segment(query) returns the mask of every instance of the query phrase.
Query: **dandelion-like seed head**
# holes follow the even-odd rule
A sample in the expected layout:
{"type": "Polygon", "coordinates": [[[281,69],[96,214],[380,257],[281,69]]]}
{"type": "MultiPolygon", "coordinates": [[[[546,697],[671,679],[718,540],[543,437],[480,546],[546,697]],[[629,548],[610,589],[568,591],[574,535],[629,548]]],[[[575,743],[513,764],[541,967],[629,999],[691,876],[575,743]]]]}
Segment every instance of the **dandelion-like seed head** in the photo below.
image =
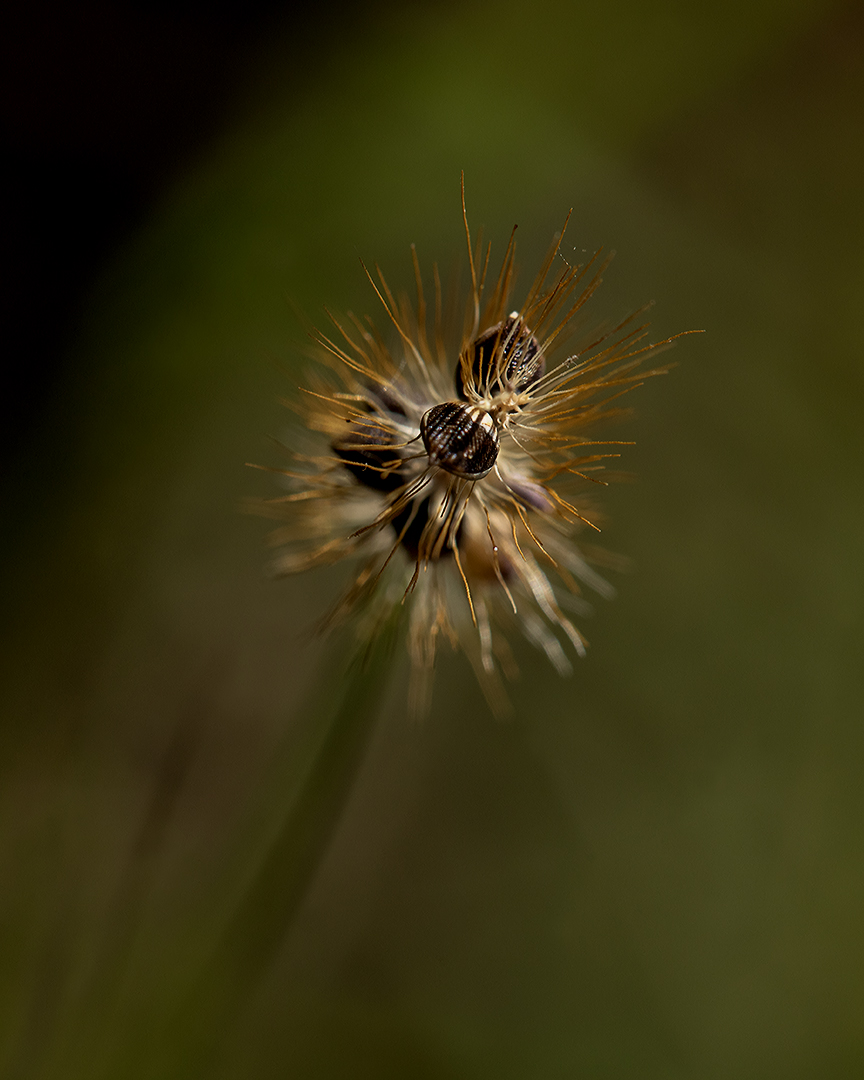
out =
{"type": "Polygon", "coordinates": [[[416,297],[394,296],[380,270],[366,271],[390,324],[386,337],[369,318],[330,316],[330,332],[313,331],[320,359],[296,407],[307,429],[317,433],[318,449],[294,453],[290,468],[280,469],[290,492],[265,504],[268,511],[286,519],[272,538],[281,549],[276,570],[289,574],[351,558],[358,564],[352,584],[325,622],[328,626],[356,614],[363,633],[372,634],[395,602],[409,606],[408,648],[412,663],[412,702],[418,712],[427,705],[437,650],[442,640],[465,650],[494,709],[507,708],[501,676],[512,677],[517,668],[507,640],[515,629],[546,654],[559,674],[570,672],[570,656],[584,654],[586,642],[570,616],[584,609],[583,588],[609,595],[611,588],[593,567],[594,552],[578,542],[579,534],[596,528],[588,489],[600,483],[607,459],[618,457],[623,443],[597,439],[596,424],[618,410],[617,398],[656,371],[643,365],[673,339],[651,345],[638,312],[613,328],[601,329],[571,353],[567,343],[576,317],[595,291],[609,260],[598,253],[578,266],[564,259],[561,246],[567,223],[554,241],[520,306],[513,308],[515,228],[493,283],[490,268],[491,247],[471,240],[462,185],[462,206],[471,282],[463,326],[450,330],[445,321],[439,272],[433,267],[431,292],[412,247],[416,297]]]}

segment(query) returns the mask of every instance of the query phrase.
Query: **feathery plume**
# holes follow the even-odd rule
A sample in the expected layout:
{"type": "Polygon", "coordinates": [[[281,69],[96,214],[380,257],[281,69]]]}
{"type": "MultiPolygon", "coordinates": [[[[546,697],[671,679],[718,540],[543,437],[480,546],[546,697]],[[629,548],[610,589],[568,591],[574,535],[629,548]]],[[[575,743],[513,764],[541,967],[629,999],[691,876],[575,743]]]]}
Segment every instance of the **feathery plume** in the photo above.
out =
{"type": "Polygon", "coordinates": [[[320,361],[295,405],[306,428],[317,434],[317,450],[294,453],[290,468],[279,469],[289,493],[264,502],[265,511],[286,520],[271,538],[282,550],[276,562],[277,572],[293,573],[351,558],[358,564],[353,583],[323,624],[329,626],[356,615],[363,634],[372,634],[394,604],[409,604],[408,647],[412,663],[412,703],[422,713],[428,702],[437,649],[442,640],[465,651],[494,710],[507,709],[501,674],[512,678],[517,668],[507,640],[515,629],[546,654],[559,674],[570,672],[570,657],[584,654],[586,641],[570,616],[585,610],[584,587],[607,596],[612,591],[577,538],[597,529],[590,489],[606,483],[602,471],[627,443],[597,438],[597,423],[620,411],[618,398],[661,369],[645,367],[673,338],[650,345],[642,309],[614,327],[600,330],[569,352],[575,320],[595,291],[611,258],[599,252],[580,265],[566,261],[561,246],[569,215],[519,306],[511,307],[515,270],[515,227],[494,280],[490,285],[490,247],[471,240],[462,180],[462,209],[471,283],[461,327],[447,326],[437,266],[433,270],[432,311],[416,253],[412,247],[416,297],[394,296],[379,268],[366,273],[389,323],[384,334],[370,318],[330,316],[331,330],[313,332],[320,361]]]}

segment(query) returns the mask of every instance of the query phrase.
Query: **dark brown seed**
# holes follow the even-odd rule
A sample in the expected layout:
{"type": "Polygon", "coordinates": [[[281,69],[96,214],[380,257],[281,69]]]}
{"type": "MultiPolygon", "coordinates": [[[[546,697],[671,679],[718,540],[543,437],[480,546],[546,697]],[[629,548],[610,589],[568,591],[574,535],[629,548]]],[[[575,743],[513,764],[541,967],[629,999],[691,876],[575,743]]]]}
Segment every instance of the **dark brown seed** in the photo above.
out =
{"type": "Polygon", "coordinates": [[[406,481],[403,471],[400,452],[387,446],[394,437],[380,425],[358,422],[351,423],[344,437],[331,443],[333,451],[343,462],[348,471],[363,485],[377,491],[392,492],[403,486],[406,481]]]}
{"type": "Polygon", "coordinates": [[[481,480],[495,465],[499,453],[498,434],[491,417],[485,411],[457,402],[447,402],[433,407],[421,419],[420,431],[430,463],[454,475],[470,480],[481,480]]]}
{"type": "MultiPolygon", "coordinates": [[[[430,514],[430,502],[428,498],[419,503],[411,503],[396,515],[390,523],[402,546],[414,560],[417,557],[423,532],[429,520],[430,514]]],[[[440,557],[445,558],[450,555],[450,551],[445,547],[440,557]]]]}
{"type": "Polygon", "coordinates": [[[345,434],[332,442],[332,450],[342,460],[349,472],[363,485],[377,491],[392,492],[403,486],[407,481],[400,449],[389,449],[398,439],[385,417],[388,413],[395,418],[394,424],[406,415],[404,407],[394,393],[387,386],[372,384],[366,387],[369,397],[360,407],[370,415],[368,421],[359,419],[347,423],[345,434]],[[372,414],[380,414],[380,419],[372,414]]]}
{"type": "MultiPolygon", "coordinates": [[[[475,392],[481,396],[494,395],[507,390],[519,392],[525,391],[544,374],[545,362],[536,339],[520,319],[511,316],[478,336],[467,349],[475,392]]],[[[461,358],[456,367],[455,378],[458,395],[464,400],[468,399],[461,358]]]]}

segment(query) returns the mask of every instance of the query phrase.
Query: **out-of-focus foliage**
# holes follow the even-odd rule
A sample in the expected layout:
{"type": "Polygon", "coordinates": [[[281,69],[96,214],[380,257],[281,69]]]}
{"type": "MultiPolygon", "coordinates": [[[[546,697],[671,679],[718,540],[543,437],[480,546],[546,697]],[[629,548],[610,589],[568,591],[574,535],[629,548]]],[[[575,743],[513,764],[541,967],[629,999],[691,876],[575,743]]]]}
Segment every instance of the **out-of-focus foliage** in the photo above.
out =
{"type": "Polygon", "coordinates": [[[262,524],[235,512],[245,494],[270,494],[268,477],[242,470],[244,460],[280,463],[266,438],[291,421],[275,400],[298,384],[305,338],[291,302],[320,323],[322,305],[379,313],[356,256],[410,285],[409,243],[446,270],[462,258],[458,172],[465,169],[469,214],[500,254],[513,221],[529,269],[572,205],[571,244],[619,251],[594,308],[600,319],[656,298],[656,336],[703,327],[671,356],[679,366],[637,391],[625,462],[639,482],[607,491],[604,543],[636,563],[585,628],[593,648],[569,682],[524,650],[514,722],[492,720],[460,659],[445,660],[428,723],[408,723],[398,675],[336,839],[290,934],[247,999],[203,1037],[215,1050],[208,1077],[851,1077],[864,1067],[862,703],[862,292],[864,288],[864,24],[858,10],[799,3],[594,5],[546,2],[380,8],[363,35],[310,58],[287,27],[251,64],[247,89],[221,139],[174,185],[130,249],[107,272],[82,319],[77,370],[45,444],[32,447],[40,484],[17,497],[7,579],[0,853],[0,1075],[53,1079],[166,1075],[187,1034],[169,1019],[246,884],[301,771],[317,694],[343,669],[339,650],[304,640],[339,583],[327,575],[275,584],[263,578],[262,524]]]}

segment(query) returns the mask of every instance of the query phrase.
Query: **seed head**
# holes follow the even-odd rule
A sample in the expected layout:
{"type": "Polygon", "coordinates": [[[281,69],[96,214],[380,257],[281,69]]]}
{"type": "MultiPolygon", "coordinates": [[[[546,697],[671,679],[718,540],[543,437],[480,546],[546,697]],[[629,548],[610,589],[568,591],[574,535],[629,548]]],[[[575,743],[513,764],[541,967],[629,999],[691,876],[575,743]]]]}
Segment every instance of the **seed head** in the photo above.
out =
{"type": "Polygon", "coordinates": [[[586,642],[569,615],[585,611],[584,587],[608,596],[612,589],[594,568],[595,552],[577,541],[580,534],[597,528],[589,488],[602,484],[606,459],[618,458],[622,441],[597,440],[596,425],[620,410],[616,399],[659,369],[643,370],[644,362],[675,339],[649,344],[639,311],[614,327],[601,329],[571,350],[575,319],[599,285],[610,259],[599,252],[582,264],[568,263],[560,249],[569,214],[518,309],[510,310],[515,271],[515,228],[493,285],[487,285],[491,249],[471,241],[462,186],[462,209],[472,283],[462,327],[446,326],[437,267],[433,268],[434,306],[430,314],[418,259],[412,247],[416,299],[394,296],[379,269],[367,274],[391,326],[386,338],[370,318],[330,317],[331,332],[313,331],[319,361],[297,407],[305,427],[317,435],[313,452],[294,452],[292,466],[281,470],[290,492],[263,505],[287,522],[272,537],[281,548],[276,570],[289,574],[351,558],[357,565],[353,583],[324,623],[328,626],[355,615],[363,633],[372,633],[395,602],[410,606],[408,647],[412,662],[412,700],[421,712],[427,703],[439,640],[465,650],[494,709],[507,708],[501,677],[516,672],[507,637],[516,629],[543,651],[561,675],[570,671],[570,654],[584,655],[586,642]]]}

